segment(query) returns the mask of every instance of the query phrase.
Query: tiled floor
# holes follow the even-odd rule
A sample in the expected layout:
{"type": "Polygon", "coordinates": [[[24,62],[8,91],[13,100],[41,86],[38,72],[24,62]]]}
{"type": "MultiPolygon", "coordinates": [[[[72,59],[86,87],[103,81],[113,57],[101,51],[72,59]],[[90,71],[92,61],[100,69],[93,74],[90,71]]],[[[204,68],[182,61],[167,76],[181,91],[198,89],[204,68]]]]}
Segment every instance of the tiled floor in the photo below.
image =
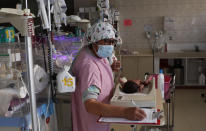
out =
{"type": "MultiPolygon", "coordinates": [[[[203,98],[201,98],[201,93],[206,93],[206,90],[196,89],[177,89],[176,92],[175,114],[175,126],[173,131],[206,131],[206,103],[205,103],[203,98]]],[[[115,131],[132,131],[132,129],[127,125],[113,125],[115,131]]]]}
{"type": "Polygon", "coordinates": [[[206,129],[206,103],[205,103],[203,98],[201,98],[201,93],[206,93],[206,90],[202,90],[198,89],[194,90],[190,89],[191,90],[180,89],[182,90],[178,89],[176,91],[176,95],[175,120],[175,124],[174,131],[205,131],[206,129]]]}

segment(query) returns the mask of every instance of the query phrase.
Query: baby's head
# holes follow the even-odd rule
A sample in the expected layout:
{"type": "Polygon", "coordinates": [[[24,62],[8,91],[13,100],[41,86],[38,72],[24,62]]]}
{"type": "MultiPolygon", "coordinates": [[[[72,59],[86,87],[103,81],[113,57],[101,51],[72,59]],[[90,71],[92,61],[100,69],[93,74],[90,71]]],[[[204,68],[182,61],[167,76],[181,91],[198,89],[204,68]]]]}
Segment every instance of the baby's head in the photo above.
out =
{"type": "Polygon", "coordinates": [[[140,86],[135,82],[131,80],[129,80],[125,83],[124,84],[122,88],[122,91],[125,93],[134,93],[139,92],[139,90],[140,86]]]}

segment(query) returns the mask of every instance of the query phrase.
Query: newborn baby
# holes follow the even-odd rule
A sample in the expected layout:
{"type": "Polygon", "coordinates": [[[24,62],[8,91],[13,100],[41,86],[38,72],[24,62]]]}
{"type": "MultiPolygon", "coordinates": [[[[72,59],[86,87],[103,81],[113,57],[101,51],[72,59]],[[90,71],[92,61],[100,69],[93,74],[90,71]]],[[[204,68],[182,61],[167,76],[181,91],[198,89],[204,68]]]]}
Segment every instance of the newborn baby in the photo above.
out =
{"type": "Polygon", "coordinates": [[[148,79],[144,81],[138,80],[126,80],[126,78],[120,78],[120,84],[122,85],[120,89],[121,89],[122,92],[127,93],[131,93],[142,92],[145,86],[146,86],[151,83],[149,82],[152,80],[152,76],[151,76],[149,77],[148,78],[148,79]]]}

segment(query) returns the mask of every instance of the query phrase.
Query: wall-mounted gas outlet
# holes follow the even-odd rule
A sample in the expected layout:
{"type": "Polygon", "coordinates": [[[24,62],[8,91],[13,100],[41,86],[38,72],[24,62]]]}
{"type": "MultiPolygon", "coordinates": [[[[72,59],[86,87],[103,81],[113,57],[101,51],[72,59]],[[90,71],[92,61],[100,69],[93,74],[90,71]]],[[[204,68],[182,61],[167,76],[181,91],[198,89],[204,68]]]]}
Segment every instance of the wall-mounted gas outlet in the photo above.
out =
{"type": "Polygon", "coordinates": [[[146,38],[148,39],[152,38],[151,37],[152,32],[147,31],[146,34],[146,38]]]}
{"type": "Polygon", "coordinates": [[[173,40],[173,36],[169,36],[169,40],[173,40]]]}

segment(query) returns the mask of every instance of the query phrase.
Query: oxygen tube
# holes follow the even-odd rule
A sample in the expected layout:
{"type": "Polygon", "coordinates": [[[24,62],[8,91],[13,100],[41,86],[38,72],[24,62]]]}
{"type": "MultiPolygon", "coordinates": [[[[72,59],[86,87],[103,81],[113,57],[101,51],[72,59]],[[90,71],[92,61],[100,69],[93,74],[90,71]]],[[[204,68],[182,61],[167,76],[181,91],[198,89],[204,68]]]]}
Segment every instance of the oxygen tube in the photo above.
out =
{"type": "Polygon", "coordinates": [[[53,79],[54,74],[53,63],[53,58],[52,60],[53,52],[53,48],[51,38],[52,40],[51,33],[50,31],[46,32],[49,34],[47,34],[48,36],[48,65],[49,73],[51,88],[51,93],[52,99],[55,103],[56,101],[56,90],[54,86],[53,79]]]}

